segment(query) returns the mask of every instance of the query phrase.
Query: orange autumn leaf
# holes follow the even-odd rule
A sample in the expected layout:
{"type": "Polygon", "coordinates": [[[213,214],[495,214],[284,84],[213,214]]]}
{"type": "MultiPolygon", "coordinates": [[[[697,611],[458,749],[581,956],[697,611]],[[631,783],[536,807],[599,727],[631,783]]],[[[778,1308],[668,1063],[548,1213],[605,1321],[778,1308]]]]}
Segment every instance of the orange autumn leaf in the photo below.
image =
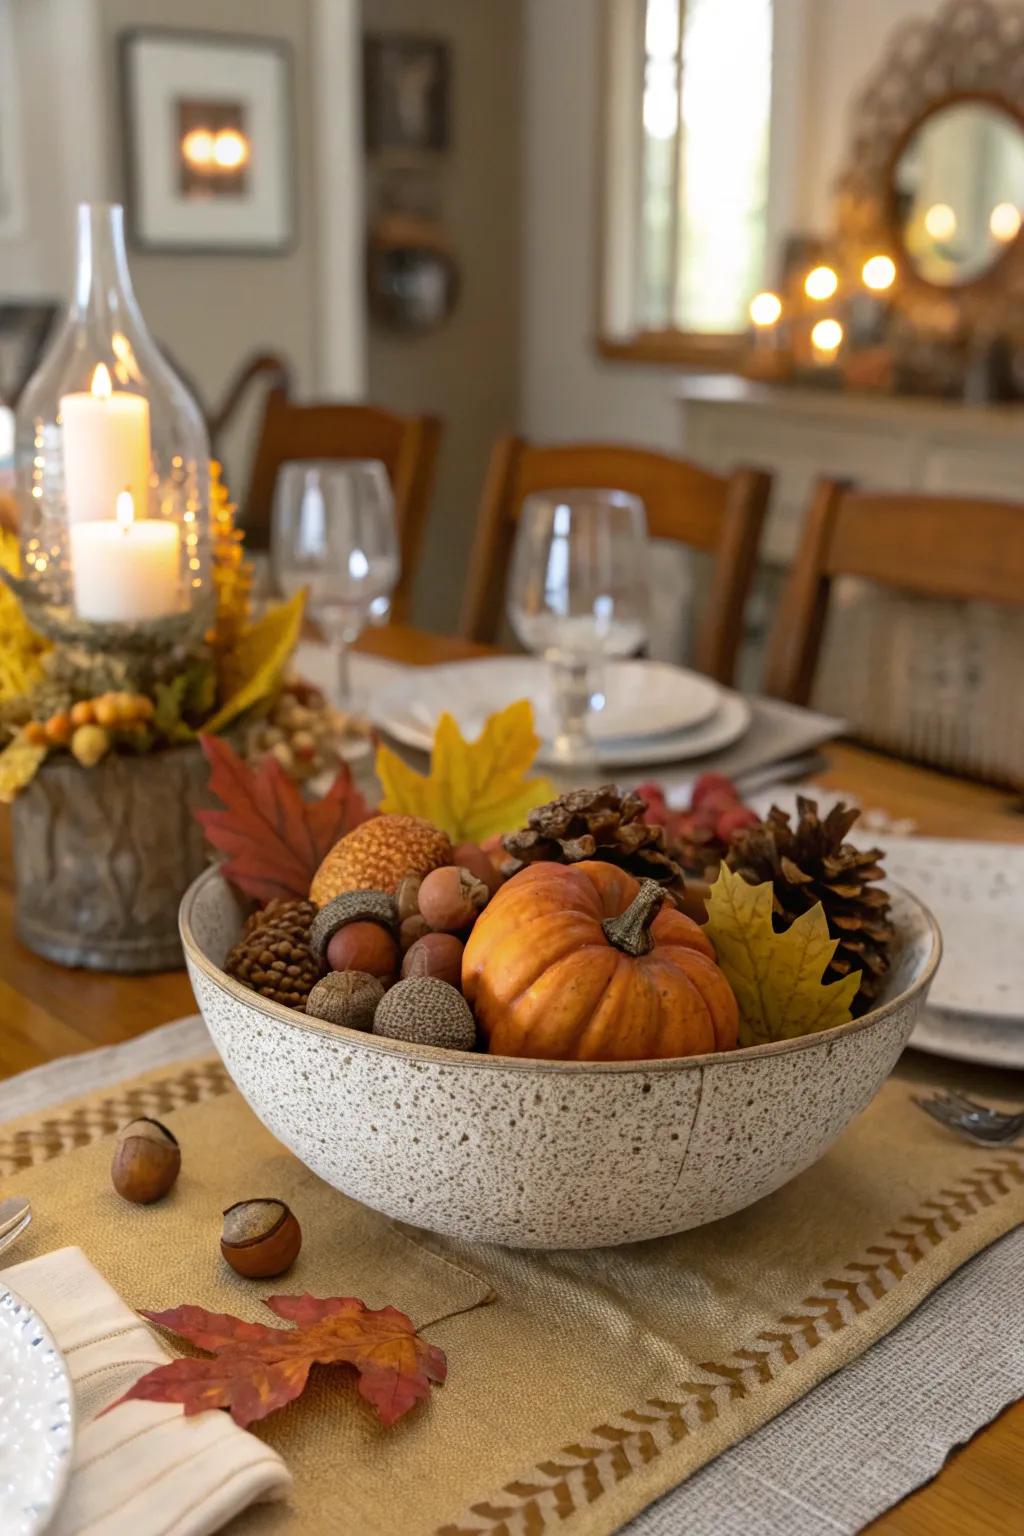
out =
{"type": "Polygon", "coordinates": [[[227,1409],[242,1428],[264,1417],[302,1395],[312,1365],[352,1365],[359,1374],[358,1389],[388,1427],[429,1394],[431,1383],[443,1383],[448,1370],[444,1353],[421,1338],[408,1317],[393,1307],[371,1310],[355,1297],[322,1298],[306,1295],[269,1297],[265,1303],[277,1316],[297,1325],[283,1330],[190,1306],[141,1314],[207,1352],[212,1358],[179,1358],[146,1373],[104,1413],[129,1400],[180,1403],[188,1417],[211,1409],[227,1409]]]}
{"type": "Polygon", "coordinates": [[[337,841],[370,815],[366,802],[355,786],[349,768],[343,764],[327,793],[318,800],[306,799],[273,757],[266,758],[255,768],[242,759],[224,739],[204,734],[198,739],[211,769],[209,788],[224,808],[194,812],[209,842],[228,858],[221,868],[226,878],[245,894],[263,903],[275,898],[304,899],[320,863],[337,841]]]}

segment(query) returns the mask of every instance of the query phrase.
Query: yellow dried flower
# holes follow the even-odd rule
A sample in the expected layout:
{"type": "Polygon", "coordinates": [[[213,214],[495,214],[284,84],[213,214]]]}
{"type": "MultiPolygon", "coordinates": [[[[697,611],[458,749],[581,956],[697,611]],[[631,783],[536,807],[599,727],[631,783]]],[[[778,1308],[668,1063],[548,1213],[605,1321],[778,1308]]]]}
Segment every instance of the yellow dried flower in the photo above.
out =
{"type": "MultiPolygon", "coordinates": [[[[49,642],[32,630],[14,593],[0,579],[0,703],[25,695],[42,676],[42,658],[50,648],[49,642]]],[[[17,577],[21,568],[18,538],[14,532],[0,525],[0,568],[17,577]]]]}
{"type": "Polygon", "coordinates": [[[215,459],[210,462],[212,567],[217,606],[215,622],[206,639],[221,654],[232,650],[250,623],[253,567],[244,557],[243,532],[235,526],[236,505],[232,502],[222,476],[222,467],[215,459]]]}

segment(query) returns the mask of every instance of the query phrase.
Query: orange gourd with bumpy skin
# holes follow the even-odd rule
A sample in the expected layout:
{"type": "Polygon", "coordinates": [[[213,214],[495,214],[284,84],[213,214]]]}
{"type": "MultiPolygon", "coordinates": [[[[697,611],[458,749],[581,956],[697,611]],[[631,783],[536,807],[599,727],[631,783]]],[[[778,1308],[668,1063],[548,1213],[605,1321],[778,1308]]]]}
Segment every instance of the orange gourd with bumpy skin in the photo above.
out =
{"type": "Polygon", "coordinates": [[[698,925],[665,902],[663,891],[652,881],[641,881],[607,862],[587,861],[570,866],[539,862],[523,870],[500,889],[478,919],[464,952],[461,984],[491,1053],[529,1058],[618,1061],[678,1057],[730,1049],[738,1042],[738,1007],[731,987],[716,962],[713,947],[698,925]]]}

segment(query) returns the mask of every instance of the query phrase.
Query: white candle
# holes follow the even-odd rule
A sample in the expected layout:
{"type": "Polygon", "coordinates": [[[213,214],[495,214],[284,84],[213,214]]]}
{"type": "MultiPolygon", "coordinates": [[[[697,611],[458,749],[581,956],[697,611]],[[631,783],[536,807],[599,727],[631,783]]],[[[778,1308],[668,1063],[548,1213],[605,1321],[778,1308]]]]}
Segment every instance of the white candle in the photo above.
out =
{"type": "Polygon", "coordinates": [[[70,529],[74,604],[78,618],[97,623],[145,621],[164,617],[180,610],[179,531],[174,523],[152,520],[135,520],[131,494],[123,491],[116,499],[117,518],[74,523],[70,529]]]}
{"type": "Polygon", "coordinates": [[[93,373],[90,390],[63,395],[60,402],[63,443],[65,493],[68,519],[71,524],[93,519],[109,519],[109,510],[121,492],[129,491],[137,508],[146,508],[151,456],[149,401],[142,396],[113,390],[109,370],[100,362],[93,373]]]}

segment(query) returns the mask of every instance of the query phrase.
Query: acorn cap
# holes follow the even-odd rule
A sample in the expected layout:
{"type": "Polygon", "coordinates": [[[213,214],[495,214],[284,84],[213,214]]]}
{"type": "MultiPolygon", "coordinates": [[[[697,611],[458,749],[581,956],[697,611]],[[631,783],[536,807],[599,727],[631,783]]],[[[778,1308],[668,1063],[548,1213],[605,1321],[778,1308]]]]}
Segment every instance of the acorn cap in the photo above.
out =
{"type": "Polygon", "coordinates": [[[330,972],[311,990],[306,1007],[307,1015],[337,1025],[357,1030],[370,1031],[373,1026],[375,1011],[385,994],[383,983],[376,977],[361,971],[330,972]]]}
{"type": "Polygon", "coordinates": [[[333,935],[343,927],[354,922],[371,921],[381,924],[397,937],[398,917],[396,902],[391,894],[376,890],[358,890],[344,893],[335,897],[319,910],[310,927],[308,943],[312,953],[321,963],[325,963],[327,947],[333,935]]]}
{"type": "Polygon", "coordinates": [[[403,1041],[455,1050],[473,1050],[476,1038],[475,1022],[471,1009],[459,991],[448,983],[434,977],[411,977],[397,983],[389,989],[376,1009],[373,1026],[373,1034],[403,1041]]]}

